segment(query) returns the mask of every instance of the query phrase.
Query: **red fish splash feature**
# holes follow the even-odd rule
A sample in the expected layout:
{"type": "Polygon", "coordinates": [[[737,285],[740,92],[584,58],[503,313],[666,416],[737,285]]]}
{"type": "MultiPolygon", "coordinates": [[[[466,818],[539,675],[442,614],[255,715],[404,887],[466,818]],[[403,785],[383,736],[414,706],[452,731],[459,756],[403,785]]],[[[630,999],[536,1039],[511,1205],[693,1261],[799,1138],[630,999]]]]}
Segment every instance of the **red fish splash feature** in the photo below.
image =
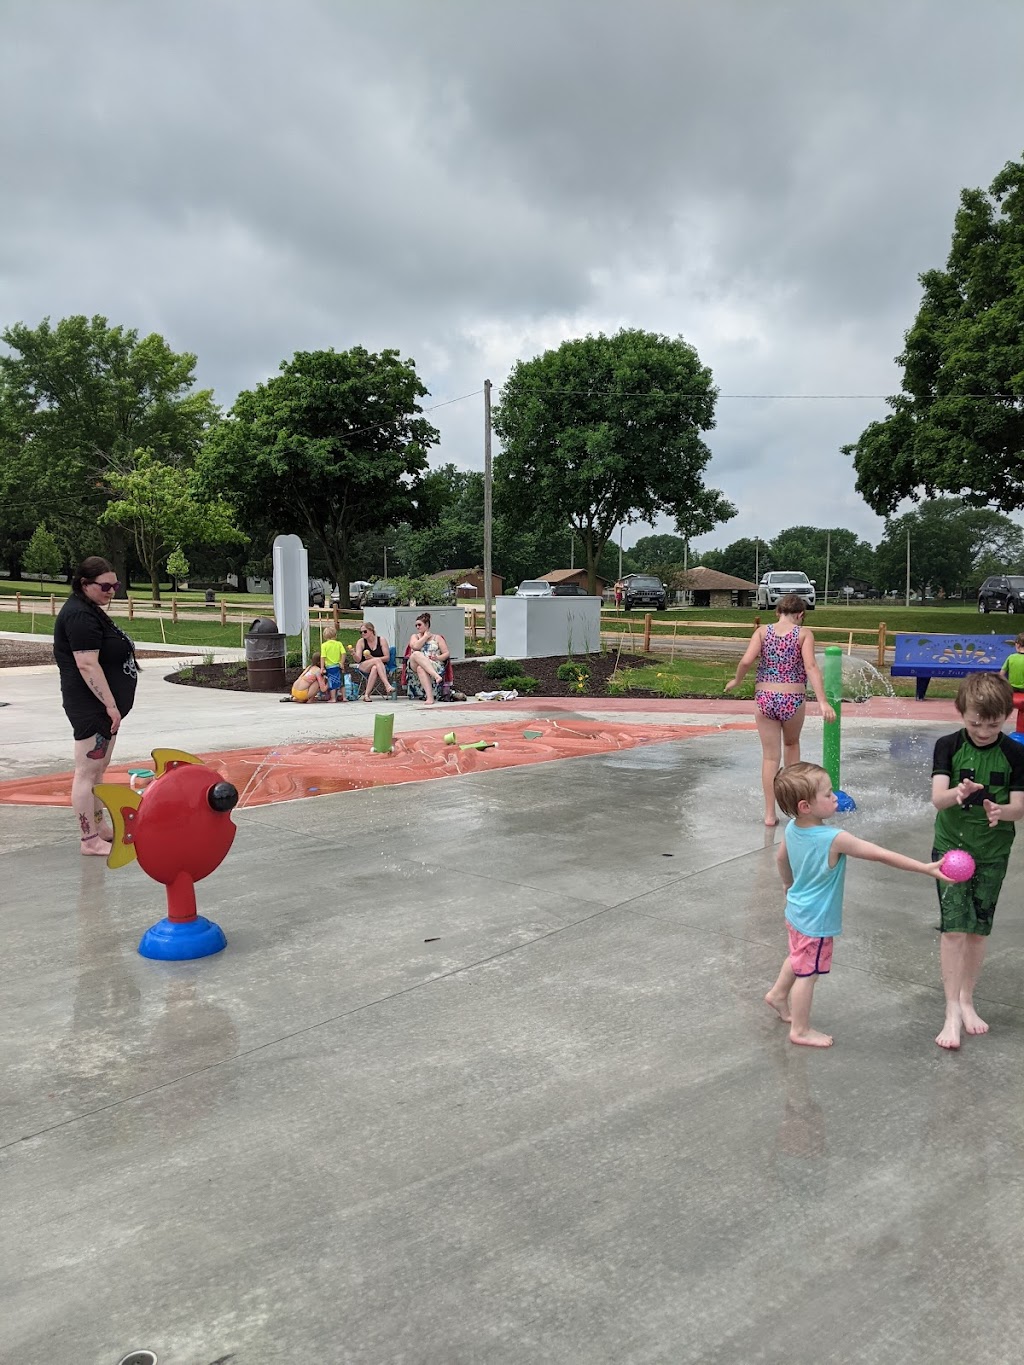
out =
{"type": "Polygon", "coordinates": [[[228,852],[237,830],[229,815],[239,799],[237,789],[191,754],[171,749],[153,750],[155,779],[143,793],[118,784],[97,784],[93,793],[109,809],[114,828],[113,846],[106,862],[113,870],[136,859],[143,871],[166,887],[167,916],[144,934],[138,948],[141,955],[162,960],[187,960],[212,954],[226,947],[226,938],[218,925],[197,914],[194,884],[216,870],[228,852]]]}

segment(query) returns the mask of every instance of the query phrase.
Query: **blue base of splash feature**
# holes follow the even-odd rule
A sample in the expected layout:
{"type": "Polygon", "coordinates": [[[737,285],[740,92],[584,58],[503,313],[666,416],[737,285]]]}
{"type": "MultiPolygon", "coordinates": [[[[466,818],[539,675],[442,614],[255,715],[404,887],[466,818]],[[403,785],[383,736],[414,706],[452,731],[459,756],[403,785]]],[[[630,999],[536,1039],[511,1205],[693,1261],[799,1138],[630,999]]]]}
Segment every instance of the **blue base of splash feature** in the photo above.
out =
{"type": "Polygon", "coordinates": [[[835,794],[837,798],[837,813],[850,813],[857,809],[854,799],[845,792],[841,790],[837,790],[835,794]]]}
{"type": "Polygon", "coordinates": [[[1019,743],[1024,744],[1024,732],[1011,731],[1006,733],[1009,739],[1019,743]]]}
{"type": "Polygon", "coordinates": [[[217,953],[226,947],[226,937],[218,925],[201,916],[197,916],[194,920],[180,922],[163,919],[146,931],[138,945],[139,955],[156,960],[179,961],[196,959],[217,953]]]}

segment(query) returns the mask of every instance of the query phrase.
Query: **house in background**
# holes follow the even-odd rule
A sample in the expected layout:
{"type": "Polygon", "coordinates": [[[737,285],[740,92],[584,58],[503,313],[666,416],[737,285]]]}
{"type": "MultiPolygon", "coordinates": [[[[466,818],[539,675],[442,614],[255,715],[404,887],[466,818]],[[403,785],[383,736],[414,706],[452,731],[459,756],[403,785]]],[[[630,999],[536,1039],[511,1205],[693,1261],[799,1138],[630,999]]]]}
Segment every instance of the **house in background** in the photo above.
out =
{"type": "MultiPolygon", "coordinates": [[[[465,569],[444,569],[428,576],[432,579],[447,579],[455,584],[459,596],[472,596],[470,589],[474,589],[482,602],[484,596],[485,582],[482,569],[478,567],[465,569]]],[[[491,577],[492,589],[491,587],[492,598],[499,598],[503,592],[503,576],[492,573],[491,577]]]]}
{"type": "Polygon", "coordinates": [[[674,576],[673,583],[683,597],[683,604],[699,608],[728,608],[733,607],[750,608],[755,605],[757,584],[702,566],[697,566],[674,576]]]}
{"type": "MultiPolygon", "coordinates": [[[[554,570],[539,576],[540,581],[544,581],[553,585],[570,583],[579,585],[585,592],[589,592],[587,572],[586,567],[554,570]]],[[[606,580],[598,576],[596,580],[596,595],[602,596],[606,586],[606,580]]]]}

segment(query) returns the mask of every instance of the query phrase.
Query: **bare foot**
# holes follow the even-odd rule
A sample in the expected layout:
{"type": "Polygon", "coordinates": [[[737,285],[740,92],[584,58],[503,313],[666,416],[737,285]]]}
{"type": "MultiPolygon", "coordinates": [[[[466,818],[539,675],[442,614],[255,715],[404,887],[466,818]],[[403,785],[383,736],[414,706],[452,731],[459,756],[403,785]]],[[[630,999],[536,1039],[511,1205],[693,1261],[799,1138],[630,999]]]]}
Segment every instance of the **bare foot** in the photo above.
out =
{"type": "Polygon", "coordinates": [[[963,1026],[969,1035],[983,1035],[989,1031],[989,1026],[986,1021],[982,1020],[975,1011],[972,1003],[968,1003],[961,1000],[960,1005],[960,1010],[963,1026]]]}
{"type": "Polygon", "coordinates": [[[805,1033],[797,1034],[790,1030],[790,1041],[797,1045],[821,1048],[833,1046],[833,1037],[809,1028],[805,1033]]]}
{"type": "Polygon", "coordinates": [[[97,835],[82,839],[80,845],[82,856],[99,856],[106,857],[110,855],[112,844],[97,835]]]}
{"type": "Polygon", "coordinates": [[[782,1021],[787,1022],[791,1022],[791,1017],[788,1006],[788,996],[785,996],[780,999],[774,997],[771,991],[764,996],[765,1002],[778,1014],[782,1021]]]}
{"type": "Polygon", "coordinates": [[[958,1007],[955,1011],[948,1011],[944,1025],[940,1033],[936,1036],[935,1041],[939,1047],[948,1050],[958,1050],[961,1043],[961,1012],[958,1007]]]}

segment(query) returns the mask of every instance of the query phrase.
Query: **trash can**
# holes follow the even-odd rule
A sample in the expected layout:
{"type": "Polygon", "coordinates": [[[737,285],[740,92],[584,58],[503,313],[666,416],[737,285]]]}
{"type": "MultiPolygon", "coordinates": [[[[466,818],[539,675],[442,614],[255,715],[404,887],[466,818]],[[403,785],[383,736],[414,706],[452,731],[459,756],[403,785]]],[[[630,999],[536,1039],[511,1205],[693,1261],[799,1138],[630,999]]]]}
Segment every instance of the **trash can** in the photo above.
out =
{"type": "Polygon", "coordinates": [[[260,617],[253,621],[245,638],[245,649],[248,685],[251,691],[286,691],[285,667],[286,651],[286,636],[278,630],[276,621],[272,618],[260,617]]]}
{"type": "Polygon", "coordinates": [[[215,593],[213,588],[209,588],[205,590],[205,603],[208,605],[213,605],[215,601],[215,593]]]}

